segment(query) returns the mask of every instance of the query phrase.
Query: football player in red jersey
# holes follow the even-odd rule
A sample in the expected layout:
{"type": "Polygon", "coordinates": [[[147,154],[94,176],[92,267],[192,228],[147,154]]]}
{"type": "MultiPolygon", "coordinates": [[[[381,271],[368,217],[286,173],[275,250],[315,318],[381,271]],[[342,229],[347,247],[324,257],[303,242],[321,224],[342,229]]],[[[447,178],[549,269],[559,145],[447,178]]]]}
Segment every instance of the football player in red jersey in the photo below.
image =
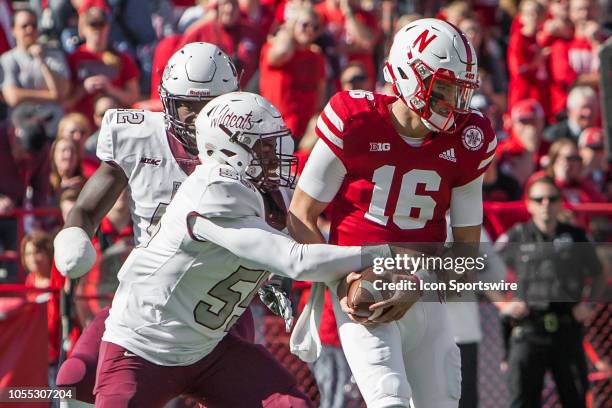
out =
{"type": "MultiPolygon", "coordinates": [[[[476,53],[464,34],[451,24],[435,19],[421,19],[407,25],[396,34],[384,69],[385,79],[392,84],[396,97],[361,91],[340,92],[332,98],[318,119],[316,131],[320,139],[315,146],[301,176],[290,207],[289,226],[293,236],[305,242],[324,242],[317,225],[317,217],[332,202],[330,242],[342,245],[354,245],[366,242],[444,242],[446,238],[445,214],[449,211],[454,242],[479,243],[482,218],[482,177],[493,158],[497,142],[489,121],[480,112],[469,109],[471,97],[478,84],[476,53]]],[[[412,397],[415,407],[457,408],[461,385],[459,351],[449,331],[444,304],[421,300],[411,307],[406,303],[390,301],[391,308],[375,322],[382,324],[364,326],[343,312],[338,301],[333,302],[343,349],[364,399],[369,407],[407,407],[412,397]]]]}

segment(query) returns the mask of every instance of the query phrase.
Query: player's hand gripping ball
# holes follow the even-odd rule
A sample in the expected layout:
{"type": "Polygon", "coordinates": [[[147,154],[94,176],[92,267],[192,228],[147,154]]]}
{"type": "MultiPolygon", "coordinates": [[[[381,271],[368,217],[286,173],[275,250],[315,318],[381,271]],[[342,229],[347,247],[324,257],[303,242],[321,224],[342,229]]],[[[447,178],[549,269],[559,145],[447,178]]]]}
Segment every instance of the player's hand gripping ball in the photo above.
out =
{"type": "Polygon", "coordinates": [[[396,271],[385,271],[380,274],[374,273],[372,266],[359,273],[351,273],[339,284],[338,293],[344,311],[348,313],[352,320],[362,323],[379,323],[397,320],[403,316],[420,297],[419,280],[416,276],[396,271]]]}

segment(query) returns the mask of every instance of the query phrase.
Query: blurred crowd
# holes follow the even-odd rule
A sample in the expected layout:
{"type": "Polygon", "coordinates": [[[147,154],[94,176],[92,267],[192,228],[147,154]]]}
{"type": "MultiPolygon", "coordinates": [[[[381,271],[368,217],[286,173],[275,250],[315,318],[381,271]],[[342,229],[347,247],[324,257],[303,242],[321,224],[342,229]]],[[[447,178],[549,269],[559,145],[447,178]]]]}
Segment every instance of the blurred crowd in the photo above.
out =
{"type": "MultiPolygon", "coordinates": [[[[485,113],[491,120],[499,141],[495,163],[484,177],[485,201],[521,201],[531,180],[547,175],[558,184],[564,205],[611,201],[612,182],[602,127],[599,51],[612,32],[612,3],[605,0],[402,0],[44,0],[16,1],[0,0],[0,252],[21,249],[23,267],[30,273],[26,283],[40,288],[52,285],[52,235],[62,224],[43,216],[27,220],[24,242],[18,243],[16,209],[59,208],[65,217],[87,179],[100,164],[95,154],[97,135],[105,111],[114,108],[140,108],[162,111],[158,88],[165,64],[171,55],[187,42],[204,41],[219,45],[233,60],[240,74],[241,89],[260,93],[278,107],[294,136],[297,155],[303,164],[317,139],[313,124],[330,97],[339,90],[361,89],[394,94],[382,77],[382,67],[395,32],[408,23],[422,17],[444,18],[464,31],[477,50],[481,87],[472,99],[472,107],[485,113]]],[[[117,245],[128,245],[131,237],[129,210],[125,199],[121,199],[106,217],[95,239],[100,255],[117,245]]],[[[0,263],[0,282],[14,281],[17,275],[10,262],[0,263]]],[[[104,277],[98,270],[80,288],[84,293],[100,284],[104,277]]],[[[110,263],[121,261],[111,253],[110,263]]]]}

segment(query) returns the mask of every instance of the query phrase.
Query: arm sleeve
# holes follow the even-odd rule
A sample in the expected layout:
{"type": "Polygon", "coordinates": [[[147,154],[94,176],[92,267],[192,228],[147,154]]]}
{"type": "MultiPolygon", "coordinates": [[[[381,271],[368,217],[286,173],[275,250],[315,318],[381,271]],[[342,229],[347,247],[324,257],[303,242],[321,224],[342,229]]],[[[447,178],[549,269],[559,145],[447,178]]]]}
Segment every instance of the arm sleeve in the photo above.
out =
{"type": "Polygon", "coordinates": [[[340,188],[347,173],[345,166],[324,141],[318,139],[310,155],[298,182],[298,186],[311,197],[322,202],[331,202],[340,188]]]}
{"type": "MultiPolygon", "coordinates": [[[[247,184],[243,184],[237,180],[230,180],[226,182],[221,180],[209,184],[201,198],[196,210],[197,214],[205,218],[233,218],[248,217],[252,216],[257,217],[263,217],[265,214],[264,204],[262,196],[247,184]]],[[[234,174],[227,172],[228,176],[218,175],[212,177],[230,177],[234,174]]],[[[212,171],[225,171],[228,169],[222,168],[217,168],[212,171]]]]}
{"type": "Polygon", "coordinates": [[[246,262],[248,267],[264,269],[276,274],[283,275],[295,280],[303,280],[327,282],[340,279],[352,271],[359,271],[373,264],[374,258],[391,256],[391,251],[387,245],[368,247],[344,246],[343,247],[324,244],[300,244],[269,226],[259,217],[242,217],[233,219],[221,218],[210,219],[199,216],[191,216],[188,221],[193,236],[200,240],[212,242],[226,249],[246,262]]]}
{"type": "Polygon", "coordinates": [[[452,186],[455,187],[466,185],[485,173],[495,158],[497,147],[497,139],[489,119],[477,110],[472,110],[468,124],[461,132],[461,144],[464,146],[459,146],[458,152],[463,153],[459,159],[464,163],[458,170],[458,176],[452,186]]]}
{"type": "Polygon", "coordinates": [[[338,158],[345,164],[344,147],[344,137],[348,121],[344,119],[350,117],[350,113],[344,100],[345,96],[345,92],[341,92],[334,95],[327,104],[319,116],[316,125],[315,131],[318,137],[323,140],[338,158]]]}
{"type": "Polygon", "coordinates": [[[482,188],[484,175],[481,175],[465,185],[453,188],[451,192],[450,211],[451,227],[462,227],[473,226],[482,224],[483,216],[482,188]]]}
{"type": "Polygon", "coordinates": [[[99,133],[96,154],[99,159],[106,162],[111,161],[115,162],[114,148],[114,144],[112,128],[112,122],[115,116],[116,110],[112,109],[106,111],[103,118],[99,133]]]}

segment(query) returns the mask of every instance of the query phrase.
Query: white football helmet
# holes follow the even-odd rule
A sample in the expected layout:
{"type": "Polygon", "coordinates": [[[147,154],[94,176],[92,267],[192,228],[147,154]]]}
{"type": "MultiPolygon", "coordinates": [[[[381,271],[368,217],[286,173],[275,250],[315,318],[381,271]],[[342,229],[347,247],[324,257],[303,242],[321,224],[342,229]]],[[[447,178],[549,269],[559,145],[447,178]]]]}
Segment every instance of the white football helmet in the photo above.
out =
{"type": "Polygon", "coordinates": [[[263,191],[272,191],[280,187],[293,187],[295,183],[295,170],[297,166],[297,157],[287,153],[293,145],[291,134],[277,108],[260,95],[246,92],[233,92],[215,98],[205,106],[196,119],[196,137],[200,160],[204,162],[213,159],[230,166],[240,174],[252,181],[263,191]]]}
{"type": "Polygon", "coordinates": [[[429,130],[451,132],[458,126],[459,116],[468,112],[474,90],[479,88],[476,52],[466,36],[455,26],[445,21],[431,18],[417,20],[400,29],[395,36],[384,69],[385,80],[393,84],[394,91],[410,109],[420,116],[423,123],[429,130]]]}
{"type": "Polygon", "coordinates": [[[202,105],[216,97],[239,89],[237,72],[230,58],[219,48],[215,45],[203,42],[196,42],[187,44],[171,56],[164,70],[159,88],[159,92],[170,131],[191,153],[196,153],[195,129],[193,123],[188,123],[179,119],[177,103],[191,103],[197,106],[196,112],[201,111],[202,105]]]}

